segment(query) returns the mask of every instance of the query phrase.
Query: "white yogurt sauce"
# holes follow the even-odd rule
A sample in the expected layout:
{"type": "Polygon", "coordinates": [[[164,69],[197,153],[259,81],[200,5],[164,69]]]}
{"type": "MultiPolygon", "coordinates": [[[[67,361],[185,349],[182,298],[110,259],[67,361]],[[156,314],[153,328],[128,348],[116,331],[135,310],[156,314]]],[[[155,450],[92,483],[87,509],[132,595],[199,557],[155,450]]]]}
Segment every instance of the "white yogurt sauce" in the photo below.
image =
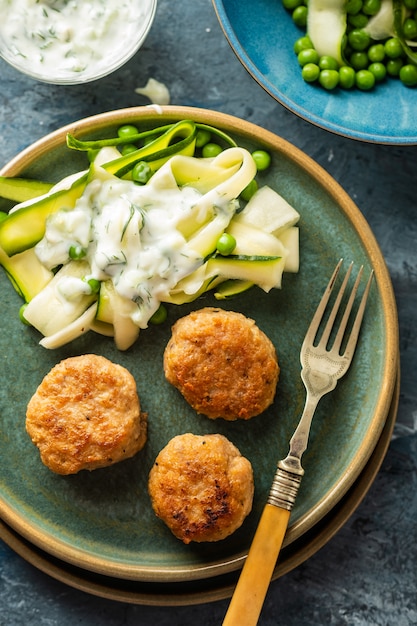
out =
{"type": "Polygon", "coordinates": [[[142,88],[136,88],[135,93],[146,96],[154,104],[160,105],[162,106],[170,104],[170,94],[169,90],[165,84],[160,82],[153,78],[149,78],[147,84],[142,88]]]}
{"type": "MultiPolygon", "coordinates": [[[[72,211],[61,210],[49,217],[44,238],[36,245],[36,253],[43,264],[49,268],[69,262],[68,253],[70,246],[81,246],[86,252],[84,259],[88,262],[92,272],[86,279],[93,278],[100,281],[111,279],[117,292],[135,306],[130,316],[140,328],[146,328],[149,319],[179,280],[190,274],[203,264],[203,258],[186,246],[187,241],[177,226],[195,211],[195,206],[202,197],[198,191],[189,187],[179,188],[175,186],[162,187],[158,178],[165,175],[160,170],[147,185],[139,186],[130,181],[104,175],[104,179],[98,178],[89,183],[72,211]]],[[[70,300],[85,292],[85,282],[80,279],[70,279],[60,286],[60,295],[70,300]]],[[[229,205],[222,207],[220,198],[216,211],[230,211],[229,205]]]]}
{"type": "Polygon", "coordinates": [[[0,0],[0,36],[12,55],[19,59],[19,64],[39,74],[52,75],[69,75],[85,72],[93,65],[113,64],[113,59],[126,55],[127,43],[134,32],[139,30],[138,24],[144,13],[147,4],[131,0],[0,0]]]}

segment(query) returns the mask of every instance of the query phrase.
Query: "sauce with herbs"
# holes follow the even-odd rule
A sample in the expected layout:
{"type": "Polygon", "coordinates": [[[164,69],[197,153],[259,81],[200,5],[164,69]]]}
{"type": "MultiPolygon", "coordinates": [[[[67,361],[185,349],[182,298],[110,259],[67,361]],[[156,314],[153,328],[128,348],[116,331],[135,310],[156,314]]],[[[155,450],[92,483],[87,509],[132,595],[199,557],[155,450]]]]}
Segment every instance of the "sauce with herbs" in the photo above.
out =
{"type": "Polygon", "coordinates": [[[141,28],[141,24],[151,4],[148,0],[139,1],[125,0],[0,0],[0,13],[2,17],[0,28],[0,39],[4,56],[13,63],[13,56],[17,65],[39,75],[63,77],[89,72],[93,66],[105,72],[106,66],[113,65],[113,59],[123,58],[126,54],[128,42],[141,28]]]}
{"type": "MultiPolygon", "coordinates": [[[[69,250],[72,246],[83,250],[91,272],[86,278],[101,281],[110,279],[119,295],[129,304],[129,316],[140,328],[145,328],[149,319],[179,280],[189,275],[204,263],[204,259],[189,247],[179,225],[191,218],[201,197],[200,193],[191,187],[163,186],[158,181],[163,169],[147,185],[139,186],[131,181],[109,177],[103,180],[97,178],[88,184],[83,194],[71,211],[60,210],[48,218],[45,235],[35,248],[38,258],[49,269],[69,262],[69,250]]],[[[59,284],[59,296],[70,301],[88,292],[85,280],[66,276],[59,284]]],[[[219,197],[216,211],[229,213],[234,209],[219,197]]]]}

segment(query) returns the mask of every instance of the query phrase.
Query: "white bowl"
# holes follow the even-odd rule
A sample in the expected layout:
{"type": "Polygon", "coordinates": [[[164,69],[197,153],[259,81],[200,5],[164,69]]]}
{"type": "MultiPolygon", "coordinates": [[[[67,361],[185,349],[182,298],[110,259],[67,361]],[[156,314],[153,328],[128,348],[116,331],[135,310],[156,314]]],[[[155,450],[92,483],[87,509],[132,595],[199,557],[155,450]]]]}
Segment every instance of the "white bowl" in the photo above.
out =
{"type": "Polygon", "coordinates": [[[24,0],[16,0],[8,4],[0,24],[0,56],[17,70],[37,80],[49,83],[70,85],[94,81],[115,71],[127,62],[142,46],[151,27],[155,16],[157,0],[121,0],[112,5],[95,0],[79,3],[72,2],[63,4],[58,0],[45,0],[35,3],[24,0]]]}

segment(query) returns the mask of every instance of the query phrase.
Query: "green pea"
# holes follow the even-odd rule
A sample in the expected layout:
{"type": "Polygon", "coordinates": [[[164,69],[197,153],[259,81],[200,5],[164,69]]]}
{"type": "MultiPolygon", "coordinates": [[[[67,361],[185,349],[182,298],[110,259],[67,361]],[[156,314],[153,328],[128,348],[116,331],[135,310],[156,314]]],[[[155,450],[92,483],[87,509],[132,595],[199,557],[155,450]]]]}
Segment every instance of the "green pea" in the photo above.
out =
{"type": "Polygon", "coordinates": [[[352,67],[357,71],[367,68],[369,61],[367,53],[363,51],[358,51],[352,53],[349,60],[352,67]]]}
{"type": "Polygon", "coordinates": [[[370,36],[363,30],[359,29],[355,29],[350,31],[348,35],[348,41],[351,47],[355,51],[362,51],[368,48],[371,40],[370,36]]]}
{"type": "Polygon", "coordinates": [[[263,171],[269,168],[271,163],[271,155],[267,152],[263,150],[257,150],[251,153],[255,163],[258,171],[263,171]]]}
{"type": "Polygon", "coordinates": [[[305,34],[305,36],[298,38],[294,44],[293,48],[296,55],[298,55],[301,50],[312,48],[313,48],[313,45],[311,40],[309,36],[305,34]]]}
{"type": "Polygon", "coordinates": [[[101,284],[99,280],[91,278],[87,280],[87,283],[90,287],[92,295],[93,294],[99,293],[101,284]]]}
{"type": "Polygon", "coordinates": [[[318,78],[320,73],[320,69],[318,65],[314,63],[308,63],[302,67],[302,78],[308,83],[315,82],[318,78]]]}
{"type": "Polygon", "coordinates": [[[394,77],[398,77],[401,69],[404,63],[402,59],[400,58],[396,58],[394,59],[389,59],[386,65],[387,72],[390,76],[394,77]]]}
{"type": "Polygon", "coordinates": [[[417,85],[417,66],[413,64],[406,64],[401,67],[399,74],[400,79],[403,84],[409,87],[413,87],[417,85]]]}
{"type": "Polygon", "coordinates": [[[320,57],[319,62],[319,66],[320,70],[329,69],[333,70],[337,70],[339,69],[339,65],[337,60],[336,59],[332,57],[327,55],[324,55],[320,57]]]}
{"type": "Polygon", "coordinates": [[[302,28],[306,26],[307,22],[307,16],[308,10],[306,6],[302,5],[301,5],[294,9],[294,10],[292,14],[292,18],[295,24],[300,27],[302,28]]]}
{"type": "Polygon", "coordinates": [[[365,15],[371,16],[375,15],[380,11],[381,7],[381,0],[364,0],[363,2],[363,6],[362,10],[365,15]]]}
{"type": "Polygon", "coordinates": [[[348,15],[348,22],[350,26],[357,29],[361,29],[365,28],[368,23],[369,19],[364,13],[361,12],[355,15],[348,15]]]}
{"type": "Polygon", "coordinates": [[[86,255],[86,251],[82,246],[78,245],[71,245],[69,249],[69,257],[73,260],[79,260],[83,259],[86,255]]]}
{"type": "Polygon", "coordinates": [[[355,84],[355,71],[352,67],[348,66],[341,66],[339,70],[339,83],[342,88],[347,89],[352,88],[355,84]]]}
{"type": "Polygon", "coordinates": [[[195,144],[197,148],[201,148],[205,145],[210,142],[211,138],[211,132],[206,129],[198,129],[197,131],[196,138],[196,142],[195,144]]]}
{"type": "Polygon", "coordinates": [[[25,310],[28,305],[28,303],[25,303],[20,307],[19,312],[19,318],[22,323],[26,325],[30,326],[32,325],[28,322],[24,316],[24,314],[25,310]]]}
{"type": "Polygon", "coordinates": [[[338,86],[339,80],[339,72],[335,70],[329,69],[325,69],[320,72],[319,78],[319,82],[321,86],[327,90],[331,90],[338,86]]]}
{"type": "Polygon", "coordinates": [[[168,315],[166,307],[162,304],[161,303],[157,311],[150,317],[149,322],[156,325],[161,324],[167,319],[167,315],[168,315]]]}
{"type": "Polygon", "coordinates": [[[144,161],[139,161],[141,162],[136,163],[132,171],[132,181],[142,184],[146,184],[150,179],[152,175],[152,170],[148,163],[144,161]]]}
{"type": "Polygon", "coordinates": [[[202,156],[205,158],[213,158],[215,157],[222,152],[222,150],[221,146],[215,143],[209,142],[204,145],[202,149],[202,156]]]}
{"type": "Polygon", "coordinates": [[[292,11],[297,7],[303,4],[303,0],[282,0],[282,4],[286,10],[292,11]]]}
{"type": "Polygon", "coordinates": [[[136,151],[137,149],[137,147],[133,144],[126,144],[122,146],[120,150],[122,155],[126,155],[136,151]]]}
{"type": "Polygon", "coordinates": [[[246,202],[248,202],[258,189],[258,184],[256,180],[252,178],[252,180],[242,191],[240,195],[241,199],[245,201],[246,202]]]}
{"type": "Polygon", "coordinates": [[[308,63],[312,63],[317,64],[319,63],[319,55],[314,48],[309,48],[300,51],[297,57],[298,63],[302,67],[308,63]]]}
{"type": "Polygon", "coordinates": [[[417,36],[417,24],[416,20],[411,18],[408,18],[404,21],[403,26],[403,32],[406,39],[412,40],[416,38],[417,36]]]}
{"type": "Polygon", "coordinates": [[[403,53],[403,49],[399,39],[395,37],[392,37],[385,42],[384,46],[386,55],[391,59],[395,59],[401,57],[403,53]]]}
{"type": "Polygon", "coordinates": [[[345,8],[347,14],[351,15],[355,15],[359,13],[361,11],[363,3],[362,0],[347,0],[347,2],[345,8]]]}
{"type": "Polygon", "coordinates": [[[367,52],[369,60],[373,63],[375,62],[379,63],[383,61],[385,57],[385,48],[383,44],[379,43],[380,44],[375,44],[370,46],[367,52]]]}
{"type": "Polygon", "coordinates": [[[366,91],[370,90],[374,87],[375,83],[375,77],[373,73],[367,69],[362,69],[357,72],[355,77],[356,81],[356,86],[360,89],[366,91]]]}
{"type": "Polygon", "coordinates": [[[127,124],[120,127],[119,128],[117,132],[118,136],[118,137],[123,138],[129,139],[132,135],[137,135],[139,131],[138,130],[136,126],[129,124],[127,124]]]}
{"type": "Polygon", "coordinates": [[[227,233],[223,233],[217,241],[216,248],[219,253],[223,256],[231,255],[236,246],[236,239],[231,235],[227,233]]]}
{"type": "Polygon", "coordinates": [[[383,63],[379,62],[374,62],[369,65],[368,70],[372,72],[375,77],[376,82],[381,82],[385,79],[387,72],[386,66],[383,63]]]}

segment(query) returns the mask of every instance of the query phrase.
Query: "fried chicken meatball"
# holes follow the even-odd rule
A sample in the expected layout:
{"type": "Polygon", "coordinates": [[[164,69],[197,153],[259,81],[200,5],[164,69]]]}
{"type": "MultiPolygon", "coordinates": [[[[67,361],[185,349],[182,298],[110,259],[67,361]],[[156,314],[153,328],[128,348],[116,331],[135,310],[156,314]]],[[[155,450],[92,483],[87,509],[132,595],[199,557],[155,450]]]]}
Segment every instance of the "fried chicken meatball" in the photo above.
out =
{"type": "Polygon", "coordinates": [[[155,514],[165,522],[175,536],[186,544],[192,542],[211,542],[224,539],[240,527],[251,510],[254,490],[252,465],[226,437],[216,434],[202,436],[187,433],[173,438],[158,455],[150,472],[148,488],[155,514]]]}
{"type": "Polygon", "coordinates": [[[26,429],[34,444],[38,447],[42,462],[54,472],[65,475],[74,474],[84,469],[92,470],[110,465],[133,456],[145,445],[147,434],[147,415],[141,412],[135,380],[128,370],[100,356],[89,354],[65,359],[58,364],[46,375],[28,404],[26,418],[26,429]]]}
{"type": "Polygon", "coordinates": [[[176,321],[172,329],[172,334],[164,353],[164,370],[167,380],[178,389],[190,405],[198,412],[212,419],[223,418],[227,420],[248,419],[260,414],[273,402],[279,375],[279,367],[275,349],[269,338],[258,328],[253,320],[239,313],[208,307],[194,312],[176,321]]]}

